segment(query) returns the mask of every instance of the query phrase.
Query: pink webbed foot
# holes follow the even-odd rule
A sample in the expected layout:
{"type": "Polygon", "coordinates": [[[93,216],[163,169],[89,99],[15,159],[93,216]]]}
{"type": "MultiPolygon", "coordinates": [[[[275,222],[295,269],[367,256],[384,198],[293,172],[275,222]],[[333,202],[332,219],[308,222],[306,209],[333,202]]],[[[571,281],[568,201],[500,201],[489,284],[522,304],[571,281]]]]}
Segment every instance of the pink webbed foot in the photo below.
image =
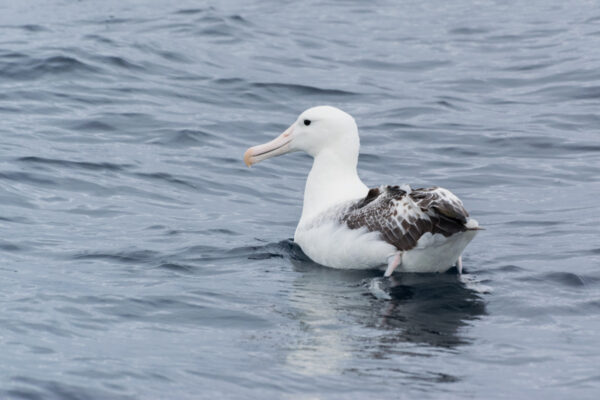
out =
{"type": "Polygon", "coordinates": [[[402,259],[402,252],[397,252],[392,256],[388,258],[388,265],[386,270],[384,274],[384,277],[390,277],[396,268],[400,265],[401,265],[402,259]]]}

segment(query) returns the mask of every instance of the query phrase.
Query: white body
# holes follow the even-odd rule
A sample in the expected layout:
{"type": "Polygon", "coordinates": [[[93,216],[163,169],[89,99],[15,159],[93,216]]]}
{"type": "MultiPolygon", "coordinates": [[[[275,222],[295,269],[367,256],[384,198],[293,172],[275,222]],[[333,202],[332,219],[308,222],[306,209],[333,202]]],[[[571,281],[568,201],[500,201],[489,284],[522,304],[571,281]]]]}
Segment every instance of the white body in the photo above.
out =
{"type": "MultiPolygon", "coordinates": [[[[398,250],[392,245],[379,238],[378,232],[369,232],[364,228],[353,230],[336,223],[331,222],[308,229],[303,229],[300,225],[296,230],[294,240],[311,259],[320,264],[339,269],[361,269],[379,267],[384,268],[387,264],[388,260],[398,250]]],[[[397,270],[407,272],[437,273],[446,271],[457,263],[458,258],[477,232],[476,230],[464,231],[447,238],[440,234],[433,235],[429,234],[420,239],[417,247],[411,250],[403,252],[402,261],[397,270]]]]}
{"type": "MultiPolygon", "coordinates": [[[[390,257],[398,252],[397,248],[380,238],[379,232],[370,232],[365,228],[351,229],[333,219],[329,221],[313,221],[314,216],[305,217],[304,212],[295,232],[294,239],[308,257],[320,264],[334,268],[345,269],[361,269],[379,267],[385,267],[390,257]]],[[[475,237],[477,230],[470,230],[463,232],[459,232],[449,237],[439,234],[426,233],[418,240],[416,248],[402,252],[402,261],[397,270],[405,272],[438,273],[444,272],[456,264],[458,259],[471,240],[475,237]]],[[[471,218],[468,225],[476,228],[477,222],[471,218]]],[[[328,214],[327,210],[323,210],[323,214],[328,214]]],[[[359,196],[357,200],[365,196],[359,196]]]]}

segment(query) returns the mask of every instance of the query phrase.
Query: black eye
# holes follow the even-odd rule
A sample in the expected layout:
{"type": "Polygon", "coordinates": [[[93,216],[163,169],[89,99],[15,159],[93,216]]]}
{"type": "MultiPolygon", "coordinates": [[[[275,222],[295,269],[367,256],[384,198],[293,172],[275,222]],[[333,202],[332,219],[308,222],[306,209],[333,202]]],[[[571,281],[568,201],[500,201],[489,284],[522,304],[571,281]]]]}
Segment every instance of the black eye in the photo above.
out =
{"type": "Polygon", "coordinates": [[[309,126],[311,123],[311,121],[307,119],[306,119],[303,121],[305,126],[309,126]]]}

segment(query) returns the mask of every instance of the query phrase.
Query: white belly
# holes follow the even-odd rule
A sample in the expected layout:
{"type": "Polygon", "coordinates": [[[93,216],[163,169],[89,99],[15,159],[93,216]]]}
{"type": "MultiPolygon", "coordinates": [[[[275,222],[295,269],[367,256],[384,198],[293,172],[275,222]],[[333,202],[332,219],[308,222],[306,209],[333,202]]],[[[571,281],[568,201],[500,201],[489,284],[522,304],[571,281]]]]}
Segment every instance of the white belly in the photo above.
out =
{"type": "MultiPolygon", "coordinates": [[[[296,231],[294,240],[302,249],[304,253],[314,261],[325,266],[342,269],[365,269],[381,267],[385,268],[388,258],[398,251],[396,247],[382,240],[378,232],[369,232],[364,228],[352,230],[338,223],[328,222],[304,230],[300,225],[296,231]]],[[[419,242],[417,247],[403,253],[401,266],[397,270],[408,272],[443,272],[455,265],[459,256],[475,235],[476,230],[459,233],[447,238],[439,234],[432,236],[423,237],[419,242]]]]}
{"type": "Polygon", "coordinates": [[[302,248],[303,252],[315,262],[329,267],[343,269],[364,269],[376,267],[386,263],[387,257],[395,252],[395,247],[380,239],[378,232],[368,232],[365,228],[352,230],[343,225],[332,222],[328,222],[303,230],[300,225],[296,230],[294,241],[302,248]]]}

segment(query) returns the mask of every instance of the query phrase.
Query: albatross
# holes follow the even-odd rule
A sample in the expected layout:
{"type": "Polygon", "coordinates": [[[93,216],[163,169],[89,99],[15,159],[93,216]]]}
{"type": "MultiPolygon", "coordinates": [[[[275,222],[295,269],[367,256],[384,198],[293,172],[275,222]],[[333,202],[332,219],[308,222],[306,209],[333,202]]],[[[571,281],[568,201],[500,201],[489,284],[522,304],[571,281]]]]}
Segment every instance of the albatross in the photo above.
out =
{"type": "Polygon", "coordinates": [[[317,106],[304,111],[289,128],[270,142],[249,148],[244,155],[244,162],[249,167],[263,160],[295,151],[304,151],[315,159],[306,181],[302,213],[293,238],[309,258],[322,265],[341,269],[386,268],[383,276],[390,277],[394,271],[429,273],[446,271],[454,266],[462,273],[462,252],[480,228],[476,220],[470,218],[460,199],[448,190],[440,187],[412,189],[409,185],[385,185],[369,189],[358,176],[357,169],[360,143],[357,125],[353,117],[338,108],[327,106],[317,106]]]}

